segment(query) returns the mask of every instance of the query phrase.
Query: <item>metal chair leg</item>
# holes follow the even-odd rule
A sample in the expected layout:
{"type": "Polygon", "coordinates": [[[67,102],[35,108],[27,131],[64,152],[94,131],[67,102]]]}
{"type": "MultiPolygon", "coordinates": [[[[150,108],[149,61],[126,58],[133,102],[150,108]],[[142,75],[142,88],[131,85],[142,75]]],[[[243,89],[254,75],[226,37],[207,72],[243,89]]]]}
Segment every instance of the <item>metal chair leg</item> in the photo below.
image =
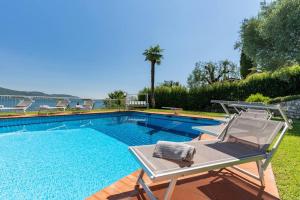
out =
{"type": "Polygon", "coordinates": [[[260,159],[259,161],[256,161],[256,162],[258,169],[259,176],[261,183],[262,186],[265,187],[264,172],[263,168],[262,167],[263,163],[260,159]]]}
{"type": "Polygon", "coordinates": [[[164,197],[164,200],[170,200],[173,193],[176,185],[177,179],[174,178],[174,180],[173,178],[169,184],[169,187],[168,187],[164,197]]]}

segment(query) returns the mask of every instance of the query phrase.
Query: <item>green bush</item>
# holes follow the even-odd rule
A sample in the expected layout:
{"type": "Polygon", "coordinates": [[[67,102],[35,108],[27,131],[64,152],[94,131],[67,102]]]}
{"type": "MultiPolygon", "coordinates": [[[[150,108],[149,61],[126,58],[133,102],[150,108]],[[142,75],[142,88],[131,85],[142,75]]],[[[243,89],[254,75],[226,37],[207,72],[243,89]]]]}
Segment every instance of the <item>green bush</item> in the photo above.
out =
{"type": "Polygon", "coordinates": [[[252,94],[244,101],[249,102],[260,102],[267,103],[271,100],[270,98],[263,95],[259,93],[255,93],[257,94],[252,94]]]}
{"type": "MultiPolygon", "coordinates": [[[[214,84],[201,87],[197,87],[189,90],[183,86],[171,87],[157,87],[155,90],[156,107],[159,108],[166,106],[180,107],[191,110],[205,110],[210,109],[212,105],[210,102],[212,99],[227,100],[239,100],[243,101],[252,94],[260,93],[264,96],[272,98],[280,96],[284,96],[300,94],[300,66],[291,66],[282,68],[271,73],[271,72],[258,73],[247,76],[247,78],[243,80],[228,82],[219,82],[214,84]]],[[[147,88],[142,91],[147,93],[147,88]]]]}

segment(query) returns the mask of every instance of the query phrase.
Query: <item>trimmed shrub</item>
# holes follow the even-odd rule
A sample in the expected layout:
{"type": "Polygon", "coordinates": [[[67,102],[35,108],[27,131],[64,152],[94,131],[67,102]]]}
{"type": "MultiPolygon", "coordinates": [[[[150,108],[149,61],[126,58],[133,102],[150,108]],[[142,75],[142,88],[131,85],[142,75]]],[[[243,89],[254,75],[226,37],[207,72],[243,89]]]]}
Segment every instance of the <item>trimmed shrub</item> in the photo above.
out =
{"type": "Polygon", "coordinates": [[[169,107],[176,107],[187,108],[187,104],[188,92],[187,88],[182,86],[176,86],[170,87],[164,86],[160,86],[155,89],[155,95],[156,107],[159,108],[166,106],[169,107]]]}
{"type": "Polygon", "coordinates": [[[259,93],[255,93],[257,94],[252,94],[244,101],[249,102],[260,102],[267,103],[271,100],[270,98],[263,95],[259,93]]]}
{"type": "MultiPolygon", "coordinates": [[[[155,94],[156,108],[167,107],[180,107],[186,109],[188,108],[188,90],[186,87],[182,86],[171,86],[173,87],[167,86],[163,86],[163,85],[155,88],[155,94]]],[[[143,90],[139,92],[139,99],[143,99],[143,95],[144,97],[146,96],[141,94],[149,93],[148,97],[150,97],[150,89],[148,88],[144,88],[143,90]]]]}
{"type": "MultiPolygon", "coordinates": [[[[212,104],[209,102],[213,99],[226,100],[231,100],[235,101],[239,100],[243,101],[252,94],[260,93],[261,95],[273,98],[280,96],[284,96],[300,94],[300,66],[293,66],[291,67],[285,67],[275,71],[273,73],[269,72],[259,73],[248,75],[246,79],[232,82],[222,82],[195,88],[189,90],[183,86],[169,87],[164,87],[160,86],[155,89],[156,107],[160,108],[164,106],[181,107],[190,110],[206,110],[211,109],[212,104]]],[[[145,88],[142,92],[148,92],[145,88]]]]}

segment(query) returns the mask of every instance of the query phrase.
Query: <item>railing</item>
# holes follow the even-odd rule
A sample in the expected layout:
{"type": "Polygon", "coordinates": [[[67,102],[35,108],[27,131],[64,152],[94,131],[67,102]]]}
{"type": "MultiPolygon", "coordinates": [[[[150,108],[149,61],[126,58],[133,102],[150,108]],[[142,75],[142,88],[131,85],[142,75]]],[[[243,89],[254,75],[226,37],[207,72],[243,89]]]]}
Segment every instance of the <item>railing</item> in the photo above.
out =
{"type": "MultiPolygon", "coordinates": [[[[88,98],[66,97],[62,97],[44,96],[29,96],[7,95],[0,95],[0,105],[3,107],[7,107],[14,108],[21,101],[25,99],[30,99],[33,101],[26,111],[28,112],[33,111],[39,111],[41,105],[47,105],[51,107],[52,107],[56,106],[57,102],[64,99],[69,100],[69,104],[67,108],[67,110],[76,110],[76,105],[83,105],[85,100],[88,98]]],[[[93,100],[94,104],[93,106],[93,110],[102,109],[125,109],[125,99],[95,99],[89,98],[89,99],[93,100]]],[[[15,112],[15,110],[11,109],[7,110],[3,109],[1,110],[0,108],[0,112],[15,112]]]]}

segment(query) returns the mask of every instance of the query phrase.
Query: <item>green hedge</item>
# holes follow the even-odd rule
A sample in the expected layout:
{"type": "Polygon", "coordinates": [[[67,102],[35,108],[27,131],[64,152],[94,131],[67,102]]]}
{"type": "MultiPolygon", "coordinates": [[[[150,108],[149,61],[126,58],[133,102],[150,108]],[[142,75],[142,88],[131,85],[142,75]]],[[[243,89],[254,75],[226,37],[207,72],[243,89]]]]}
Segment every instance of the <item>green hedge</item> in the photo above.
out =
{"type": "MultiPolygon", "coordinates": [[[[156,107],[160,108],[164,106],[181,107],[190,110],[205,110],[212,107],[210,102],[212,99],[231,100],[241,100],[243,101],[252,94],[260,93],[265,96],[272,98],[291,95],[300,94],[300,66],[293,66],[291,67],[287,67],[277,70],[272,73],[268,72],[250,75],[246,79],[237,81],[217,83],[201,87],[193,88],[189,90],[183,86],[169,87],[165,87],[161,86],[156,88],[155,91],[156,107]]],[[[146,92],[150,90],[145,89],[141,92],[146,92]]]]}
{"type": "MultiPolygon", "coordinates": [[[[186,87],[182,86],[174,86],[170,87],[164,86],[160,86],[155,88],[155,94],[156,108],[167,107],[182,107],[187,108],[188,96],[188,90],[186,87]]],[[[144,90],[139,93],[142,94],[149,93],[149,103],[150,101],[150,90],[146,87],[144,90]]],[[[145,100],[141,97],[145,95],[139,95],[139,100],[145,100]]]]}

